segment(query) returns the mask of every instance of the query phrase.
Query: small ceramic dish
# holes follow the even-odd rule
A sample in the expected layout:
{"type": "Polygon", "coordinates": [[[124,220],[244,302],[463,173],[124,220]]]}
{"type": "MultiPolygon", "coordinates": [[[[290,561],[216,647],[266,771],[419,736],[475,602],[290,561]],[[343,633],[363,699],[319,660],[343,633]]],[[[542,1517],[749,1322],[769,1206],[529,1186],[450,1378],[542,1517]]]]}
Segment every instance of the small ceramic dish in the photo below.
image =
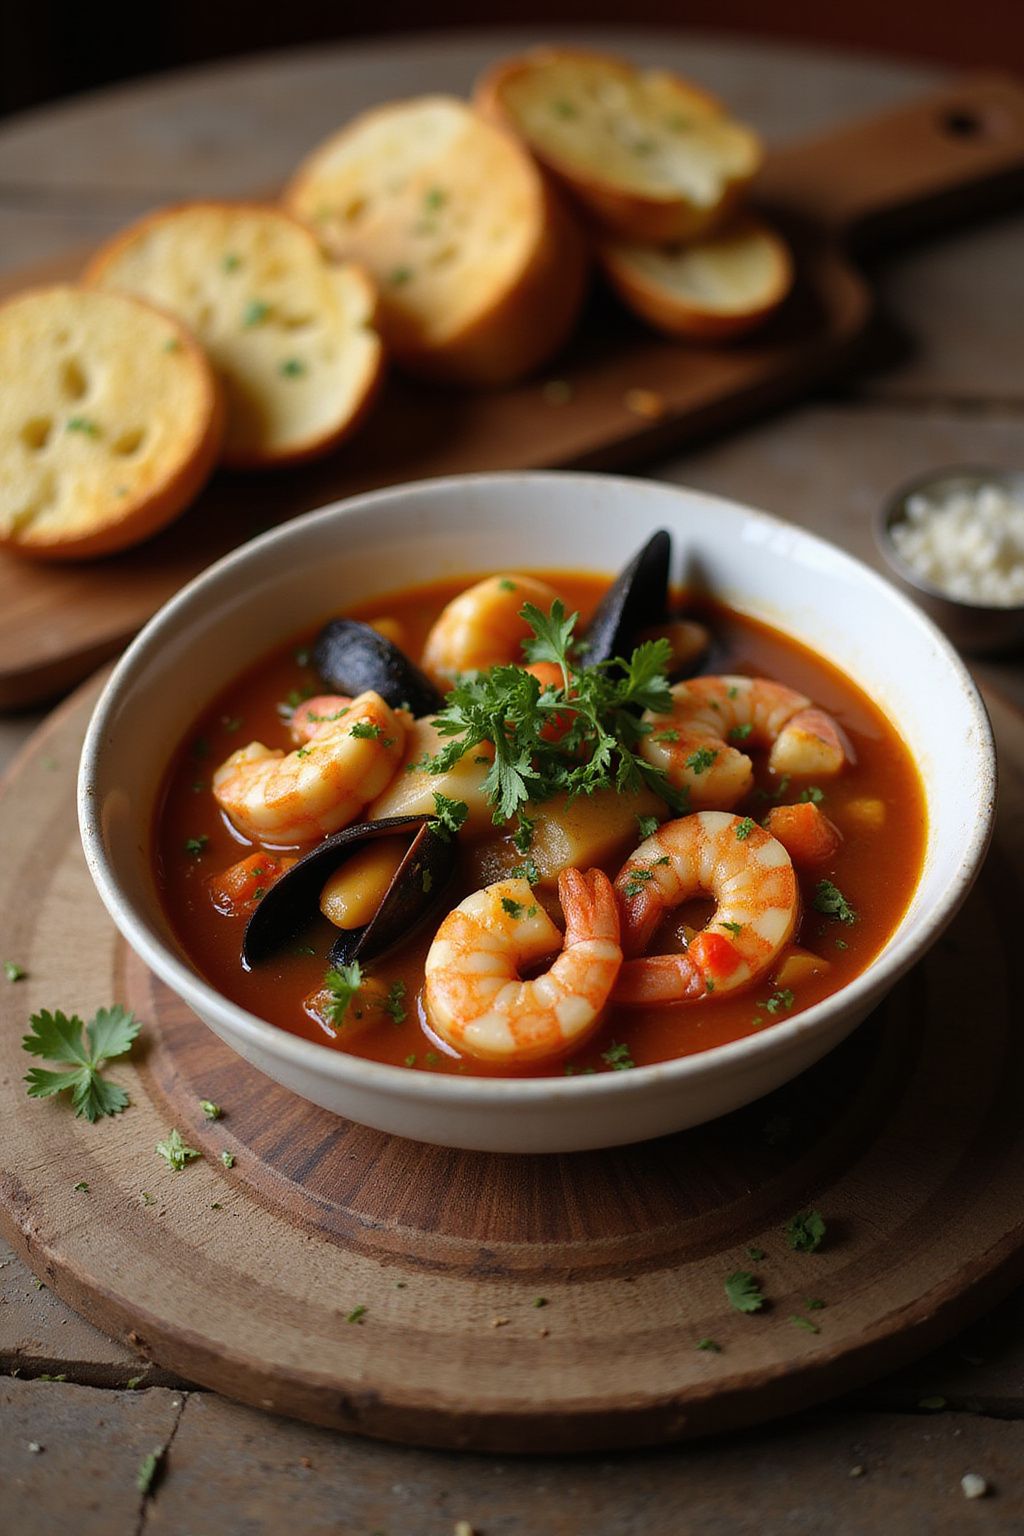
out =
{"type": "Polygon", "coordinates": [[[525,1153],[583,1150],[658,1136],[711,1119],[755,1099],[803,1071],[847,1036],[951,921],[977,874],[991,833],[996,764],[989,722],[977,690],[953,649],[928,619],[881,577],[823,540],[744,506],[668,485],[600,475],[509,473],[431,480],[360,496],[289,523],[238,549],[187,586],[153,618],[119,662],[99,701],[83,749],[79,787],[80,825],[90,873],[116,925],[145,963],[229,1045],[270,1077],[330,1111],[393,1134],[462,1148],[525,1153]],[[417,1073],[359,1058],[289,1034],[229,1001],[202,977],[181,951],[159,899],[151,857],[152,825],[166,763],[203,708],[255,658],[352,602],[442,577],[530,566],[615,572],[650,533],[663,526],[673,533],[676,583],[710,589],[731,606],[778,627],[838,665],[875,698],[911,747],[923,779],[929,818],[924,868],[910,906],[882,952],[850,985],[798,1015],[741,1041],[633,1071],[567,1078],[497,1079],[417,1073]]]}
{"type": "Polygon", "coordinates": [[[876,544],[899,584],[927,613],[960,651],[976,655],[994,654],[1024,646],[1024,604],[1011,606],[974,603],[953,596],[917,573],[902,557],[893,538],[893,527],[906,520],[909,501],[920,494],[941,501],[946,495],[971,494],[990,486],[1006,491],[1024,504],[1024,472],[974,466],[956,466],[925,474],[899,489],[881,508],[875,524],[876,544]]]}

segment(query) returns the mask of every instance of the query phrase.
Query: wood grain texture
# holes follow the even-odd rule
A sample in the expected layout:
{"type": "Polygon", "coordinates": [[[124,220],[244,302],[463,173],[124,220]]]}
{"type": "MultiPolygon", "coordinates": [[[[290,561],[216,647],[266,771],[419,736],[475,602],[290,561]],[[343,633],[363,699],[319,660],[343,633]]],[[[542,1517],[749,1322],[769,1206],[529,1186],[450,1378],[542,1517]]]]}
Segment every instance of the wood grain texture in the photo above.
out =
{"type": "Polygon", "coordinates": [[[2,948],[24,962],[31,975],[3,997],[0,1080],[6,1127],[0,1203],[7,1236],[45,1282],[89,1318],[171,1371],[261,1407],[378,1437],[458,1447],[547,1451],[637,1445],[735,1427],[791,1411],[867,1380],[919,1354],[1006,1293],[1024,1271],[1024,1044],[1015,1025],[1022,959],[1008,915],[1019,909],[1024,829],[1024,719],[994,704],[1003,771],[1002,813],[993,856],[961,919],[881,1011],[831,1058],[775,1096],[705,1128],[638,1147],[576,1157],[502,1158],[431,1149],[345,1124],[290,1096],[233,1056],[124,950],[91,890],[74,829],[69,770],[42,771],[43,756],[70,765],[95,693],[89,687],[58,713],[14,769],[0,805],[2,948]],[[59,1105],[24,1098],[18,1022],[34,1006],[93,1007],[124,998],[149,1025],[131,1062],[112,1070],[134,1100],[126,1115],[91,1127],[59,1105]],[[780,1232],[787,1216],[811,1203],[827,1216],[831,1239],[819,1255],[793,1254],[780,1232]],[[755,1269],[770,1301],[761,1316],[730,1311],[722,1281],[735,1268],[755,1269]],[[150,1150],[173,1123],[205,1158],[176,1175],[150,1150]],[[198,1101],[210,1096],[226,1108],[223,1121],[204,1121],[198,1101]],[[702,1336],[721,1343],[721,1355],[696,1350],[702,1336]],[[821,1328],[815,1335],[791,1324],[801,1313],[821,1328]],[[821,1312],[805,1313],[808,1296],[826,1301],[821,1312]]]}
{"type": "MultiPolygon", "coordinates": [[[[767,160],[760,198],[795,243],[799,280],[790,301],[764,330],[732,347],[683,347],[654,337],[597,294],[573,343],[552,370],[571,388],[569,400],[552,404],[536,380],[494,393],[448,393],[394,377],[367,428],[340,452],[313,466],[257,477],[220,474],[185,515],[155,540],[110,560],[67,568],[32,564],[6,553],[0,559],[0,708],[21,705],[67,686],[120,646],[168,596],[214,559],[267,526],[360,490],[449,473],[502,468],[617,467],[750,418],[799,395],[823,378],[849,366],[864,338],[871,312],[870,291],[841,253],[845,235],[904,233],[918,221],[955,220],[990,198],[1002,201],[1024,175],[1024,91],[1008,82],[985,78],[960,83],[871,122],[780,151],[767,160]],[[657,403],[656,420],[630,409],[630,390],[647,390],[657,403]],[[947,124],[970,114],[993,129],[967,135],[950,134],[947,124]]],[[[73,274],[75,263],[58,262],[0,280],[0,296],[33,281],[73,274]]]]}

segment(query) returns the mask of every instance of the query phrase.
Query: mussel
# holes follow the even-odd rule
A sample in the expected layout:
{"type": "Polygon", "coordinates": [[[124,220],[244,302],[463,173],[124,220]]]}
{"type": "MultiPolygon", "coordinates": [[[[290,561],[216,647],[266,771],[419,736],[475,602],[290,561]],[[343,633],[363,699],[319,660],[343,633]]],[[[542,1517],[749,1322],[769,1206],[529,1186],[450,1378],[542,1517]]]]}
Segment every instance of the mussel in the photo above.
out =
{"type": "Polygon", "coordinates": [[[350,619],[335,619],[328,622],[319,633],[312,648],[313,665],[330,691],[351,696],[373,689],[393,708],[407,706],[415,718],[436,713],[442,706],[443,696],[425,674],[390,640],[366,624],[350,619]]]}
{"type": "Polygon", "coordinates": [[[247,924],[242,945],[242,960],[247,969],[259,964],[294,940],[318,913],[321,893],[328,880],[360,846],[375,839],[408,837],[408,847],[372,919],[358,928],[340,929],[329,954],[333,965],[379,958],[402,941],[436,908],[456,869],[457,843],[434,831],[427,816],[392,817],[353,825],[331,836],[291,866],[267,891],[247,924]]]}
{"type": "Polygon", "coordinates": [[[654,533],[623,570],[600,602],[582,638],[586,641],[585,659],[588,665],[603,662],[617,656],[628,656],[637,642],[639,632],[666,619],[668,605],[671,538],[666,530],[654,533]]]}

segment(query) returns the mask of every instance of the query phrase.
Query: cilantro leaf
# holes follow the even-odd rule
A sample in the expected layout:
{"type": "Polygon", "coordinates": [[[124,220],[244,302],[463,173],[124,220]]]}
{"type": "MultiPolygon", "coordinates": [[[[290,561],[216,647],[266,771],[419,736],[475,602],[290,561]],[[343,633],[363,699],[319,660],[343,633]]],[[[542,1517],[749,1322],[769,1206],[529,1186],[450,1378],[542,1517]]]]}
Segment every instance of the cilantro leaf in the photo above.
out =
{"type": "Polygon", "coordinates": [[[812,1209],[793,1216],[784,1228],[785,1236],[790,1247],[797,1252],[810,1253],[818,1251],[824,1242],[827,1230],[825,1221],[817,1210],[812,1209]]]}
{"type": "Polygon", "coordinates": [[[742,1313],[751,1313],[761,1310],[765,1298],[755,1277],[751,1272],[739,1270],[727,1277],[724,1288],[728,1299],[733,1308],[742,1313]]]}
{"type": "Polygon", "coordinates": [[[848,925],[854,924],[857,920],[858,915],[835,885],[827,879],[822,879],[817,884],[812,902],[814,908],[826,916],[848,925]]]}
{"type": "Polygon", "coordinates": [[[43,1010],[30,1017],[31,1033],[23,1037],[22,1046],[28,1053],[49,1061],[69,1064],[71,1071],[54,1072],[38,1067],[30,1068],[24,1079],[29,1097],[42,1098],[70,1090],[76,1117],[85,1117],[92,1123],[104,1116],[120,1113],[129,1103],[128,1095],[123,1089],[99,1076],[107,1060],[127,1053],[142,1027],[132,1014],[118,1004],[110,1009],[99,1009],[87,1027],[77,1015],[67,1017],[63,1012],[43,1010]]]}

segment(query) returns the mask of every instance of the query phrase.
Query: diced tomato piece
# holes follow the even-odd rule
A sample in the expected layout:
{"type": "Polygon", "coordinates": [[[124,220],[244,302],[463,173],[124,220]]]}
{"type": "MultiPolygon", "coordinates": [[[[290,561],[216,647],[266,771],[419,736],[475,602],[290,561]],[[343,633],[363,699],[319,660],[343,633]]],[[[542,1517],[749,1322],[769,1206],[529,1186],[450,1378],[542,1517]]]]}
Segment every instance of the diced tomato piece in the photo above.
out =
{"type": "Polygon", "coordinates": [[[698,934],[690,946],[688,952],[705,976],[710,976],[713,981],[728,978],[742,962],[742,958],[728,938],[721,934],[705,930],[698,934]]]}

